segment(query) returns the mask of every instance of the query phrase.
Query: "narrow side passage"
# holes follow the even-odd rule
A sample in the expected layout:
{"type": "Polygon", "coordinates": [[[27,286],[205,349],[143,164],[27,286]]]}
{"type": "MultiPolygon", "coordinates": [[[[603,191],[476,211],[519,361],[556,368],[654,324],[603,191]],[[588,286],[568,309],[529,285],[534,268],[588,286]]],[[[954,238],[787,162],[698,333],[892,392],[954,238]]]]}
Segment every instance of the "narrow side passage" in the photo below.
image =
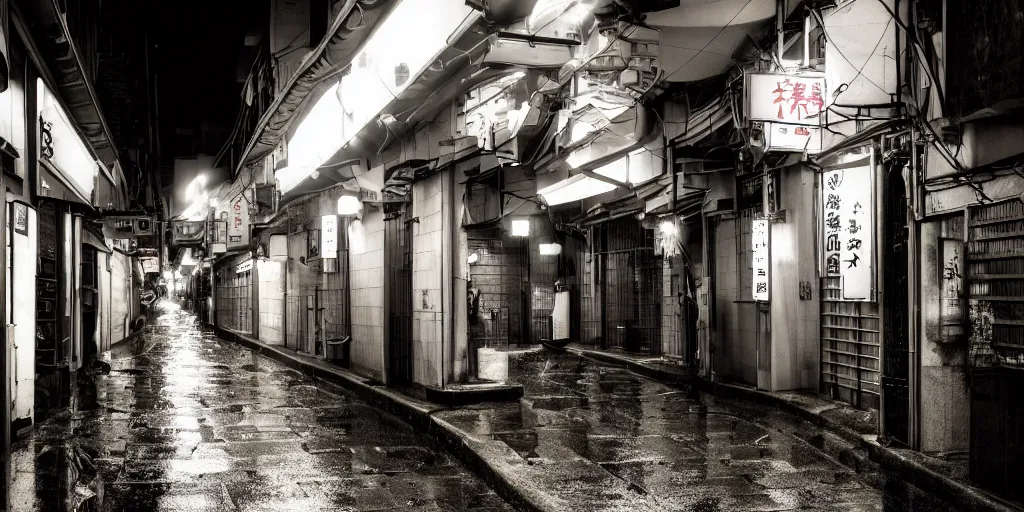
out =
{"type": "Polygon", "coordinates": [[[33,436],[14,447],[13,511],[85,510],[138,511],[435,510],[505,511],[511,509],[482,482],[449,457],[430,449],[409,426],[352,398],[329,393],[298,374],[234,344],[200,332],[193,317],[169,303],[155,326],[135,343],[106,355],[90,377],[80,379],[80,396],[93,396],[87,389],[94,385],[94,398],[80,400],[75,410],[67,411],[38,426],[33,436]]]}

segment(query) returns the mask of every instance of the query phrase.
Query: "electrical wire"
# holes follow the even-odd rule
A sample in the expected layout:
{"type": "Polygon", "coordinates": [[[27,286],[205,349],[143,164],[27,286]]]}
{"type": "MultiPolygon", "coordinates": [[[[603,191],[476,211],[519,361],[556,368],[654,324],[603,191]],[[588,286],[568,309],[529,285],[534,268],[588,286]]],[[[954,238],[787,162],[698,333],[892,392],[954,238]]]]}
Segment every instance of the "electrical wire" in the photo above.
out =
{"type": "Polygon", "coordinates": [[[724,33],[747,7],[751,4],[753,0],[748,0],[734,16],[730,20],[726,25],[722,27],[714,37],[704,45],[704,47],[685,62],[670,73],[666,74],[665,77],[670,77],[683,68],[696,58],[696,57],[702,53],[724,33]]]}
{"type": "MultiPolygon", "coordinates": [[[[851,83],[861,76],[884,94],[889,94],[887,90],[863,74],[863,71],[874,56],[874,53],[884,39],[889,26],[891,26],[893,19],[890,19],[870,53],[863,64],[858,69],[855,63],[843,53],[838,44],[834,43],[835,39],[831,37],[825,27],[824,20],[817,10],[811,9],[809,10],[816,19],[827,41],[833,41],[832,46],[840,56],[858,71],[854,78],[850,80],[851,83]]],[[[845,84],[848,89],[849,84],[845,84]]],[[[838,98],[838,95],[833,98],[838,98]]]]}

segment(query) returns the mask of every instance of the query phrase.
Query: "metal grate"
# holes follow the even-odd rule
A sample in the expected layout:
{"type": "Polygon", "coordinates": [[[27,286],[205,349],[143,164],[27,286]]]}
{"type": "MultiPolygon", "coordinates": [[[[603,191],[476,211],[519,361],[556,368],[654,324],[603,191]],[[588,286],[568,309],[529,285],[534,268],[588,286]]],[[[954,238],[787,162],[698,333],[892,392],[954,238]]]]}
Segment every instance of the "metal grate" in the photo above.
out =
{"type": "Polygon", "coordinates": [[[662,258],[655,255],[653,232],[645,229],[634,218],[624,218],[611,221],[595,229],[599,246],[598,284],[601,296],[603,347],[657,355],[661,350],[663,267],[662,258]]]}
{"type": "Polygon", "coordinates": [[[518,239],[490,237],[485,239],[486,233],[473,233],[477,238],[468,238],[469,252],[477,254],[477,262],[470,267],[472,281],[471,286],[479,291],[479,303],[478,322],[474,330],[474,337],[479,347],[503,348],[528,343],[529,330],[526,326],[525,305],[530,304],[527,263],[526,244],[518,239]]]}
{"type": "Polygon", "coordinates": [[[877,408],[880,382],[879,364],[881,355],[879,335],[879,315],[877,303],[841,301],[840,277],[826,277],[821,280],[822,314],[822,379],[823,389],[834,398],[859,406],[877,408]]]}
{"type": "Polygon", "coordinates": [[[251,333],[252,323],[252,295],[251,270],[239,273],[236,269],[238,264],[249,258],[247,255],[241,255],[224,262],[216,271],[216,308],[218,325],[225,328],[244,333],[251,333]]]}
{"type": "Polygon", "coordinates": [[[386,206],[385,229],[385,242],[386,284],[388,292],[387,314],[388,328],[388,367],[389,377],[393,383],[407,383],[413,380],[412,361],[412,324],[412,231],[409,227],[407,211],[402,206],[386,206]]]}

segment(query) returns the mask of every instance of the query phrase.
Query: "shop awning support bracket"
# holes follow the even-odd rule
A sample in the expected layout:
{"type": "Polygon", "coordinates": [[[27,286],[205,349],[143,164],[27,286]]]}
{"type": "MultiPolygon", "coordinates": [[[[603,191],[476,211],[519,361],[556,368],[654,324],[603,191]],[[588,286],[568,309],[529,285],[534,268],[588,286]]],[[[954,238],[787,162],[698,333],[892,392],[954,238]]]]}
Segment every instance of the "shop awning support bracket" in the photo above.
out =
{"type": "Polygon", "coordinates": [[[628,184],[613,179],[588,170],[581,170],[582,174],[590,178],[594,179],[610,184],[628,191],[632,191],[632,187],[628,184]]]}

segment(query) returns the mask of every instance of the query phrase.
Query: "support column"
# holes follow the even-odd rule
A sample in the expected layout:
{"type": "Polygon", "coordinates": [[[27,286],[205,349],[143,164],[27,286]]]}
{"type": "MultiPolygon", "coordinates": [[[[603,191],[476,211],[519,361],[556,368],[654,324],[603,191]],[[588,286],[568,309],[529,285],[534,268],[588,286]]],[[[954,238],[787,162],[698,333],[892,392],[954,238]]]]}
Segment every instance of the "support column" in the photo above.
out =
{"type": "Polygon", "coordinates": [[[782,169],[778,184],[782,195],[779,207],[786,217],[771,224],[771,358],[771,391],[803,389],[813,389],[817,387],[820,347],[820,299],[814,292],[817,288],[814,196],[815,192],[815,173],[804,165],[782,169]]]}

